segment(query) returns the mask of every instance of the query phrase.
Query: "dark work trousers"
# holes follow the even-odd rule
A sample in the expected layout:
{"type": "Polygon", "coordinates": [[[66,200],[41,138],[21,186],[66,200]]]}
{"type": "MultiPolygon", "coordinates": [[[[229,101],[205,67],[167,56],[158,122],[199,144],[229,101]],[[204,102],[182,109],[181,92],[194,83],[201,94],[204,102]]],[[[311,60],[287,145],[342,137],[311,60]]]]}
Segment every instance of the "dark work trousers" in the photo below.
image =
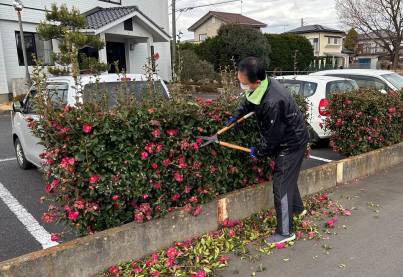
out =
{"type": "Polygon", "coordinates": [[[277,228],[276,232],[282,235],[287,236],[292,233],[293,214],[298,214],[302,212],[304,208],[298,187],[297,182],[301,166],[305,152],[305,147],[304,149],[289,151],[285,150],[280,152],[275,158],[275,168],[273,178],[273,185],[274,201],[277,218],[277,228]]]}

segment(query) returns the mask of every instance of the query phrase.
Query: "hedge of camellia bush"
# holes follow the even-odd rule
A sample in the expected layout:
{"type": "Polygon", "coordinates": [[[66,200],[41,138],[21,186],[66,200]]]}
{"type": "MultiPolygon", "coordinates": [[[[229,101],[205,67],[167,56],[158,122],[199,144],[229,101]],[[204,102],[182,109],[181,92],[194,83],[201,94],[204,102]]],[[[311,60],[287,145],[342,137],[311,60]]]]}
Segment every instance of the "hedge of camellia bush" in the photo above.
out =
{"type": "Polygon", "coordinates": [[[342,153],[348,156],[352,155],[356,155],[376,149],[398,143],[403,141],[403,91],[399,92],[390,92],[387,94],[383,94],[377,91],[362,90],[362,91],[351,92],[342,94],[334,94],[330,101],[329,111],[331,115],[325,122],[325,128],[332,130],[331,145],[334,150],[342,153]]]}
{"type": "MultiPolygon", "coordinates": [[[[37,96],[36,108],[42,119],[30,123],[36,135],[40,137],[47,150],[41,155],[45,161],[46,193],[46,200],[50,201],[49,211],[42,216],[46,222],[58,220],[72,226],[82,234],[88,234],[132,221],[143,222],[162,215],[179,208],[184,209],[197,216],[201,211],[200,204],[209,201],[218,195],[271,179],[271,172],[274,166],[270,159],[258,160],[251,160],[248,154],[220,147],[214,143],[201,149],[201,142],[196,136],[213,134],[222,126],[238,103],[236,97],[222,96],[217,101],[175,97],[168,102],[141,91],[143,101],[139,102],[127,95],[117,97],[118,105],[112,108],[107,107],[104,97],[83,97],[90,100],[76,106],[50,105],[46,103],[47,97],[37,96]]],[[[256,130],[255,121],[252,117],[237,130],[232,130],[222,136],[223,140],[248,147],[257,144],[260,138],[256,130]]],[[[303,99],[298,98],[302,107],[306,108],[303,99]]]]}

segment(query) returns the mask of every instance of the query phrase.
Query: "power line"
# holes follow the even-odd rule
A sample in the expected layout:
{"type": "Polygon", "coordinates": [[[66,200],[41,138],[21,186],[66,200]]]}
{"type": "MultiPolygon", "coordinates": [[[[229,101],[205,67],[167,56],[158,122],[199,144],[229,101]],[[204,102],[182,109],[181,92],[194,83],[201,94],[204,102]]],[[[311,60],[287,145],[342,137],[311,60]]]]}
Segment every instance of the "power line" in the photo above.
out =
{"type": "Polygon", "coordinates": [[[236,2],[240,2],[242,0],[228,0],[230,1],[226,1],[215,3],[205,4],[203,5],[193,6],[181,8],[176,10],[178,12],[184,12],[189,11],[194,9],[199,8],[205,7],[218,5],[230,3],[236,2]]]}

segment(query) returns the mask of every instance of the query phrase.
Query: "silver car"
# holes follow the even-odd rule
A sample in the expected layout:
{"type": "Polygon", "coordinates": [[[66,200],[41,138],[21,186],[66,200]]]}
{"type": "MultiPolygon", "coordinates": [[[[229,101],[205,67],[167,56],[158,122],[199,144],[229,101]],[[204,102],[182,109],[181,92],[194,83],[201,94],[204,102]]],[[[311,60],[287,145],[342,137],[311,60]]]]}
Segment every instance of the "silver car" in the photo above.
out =
{"type": "MultiPolygon", "coordinates": [[[[32,132],[28,125],[27,119],[31,117],[34,121],[39,119],[39,115],[36,114],[32,103],[32,99],[35,95],[35,87],[32,88],[22,101],[13,101],[13,109],[11,113],[12,129],[12,136],[14,144],[17,161],[20,167],[25,170],[33,166],[40,168],[42,163],[40,155],[44,150],[43,146],[39,144],[40,140],[32,132]]],[[[131,88],[136,91],[146,84],[146,76],[139,74],[128,74],[121,78],[121,76],[116,74],[105,74],[98,76],[81,76],[79,82],[79,87],[77,90],[73,77],[68,76],[49,78],[47,84],[47,89],[53,92],[52,95],[55,95],[65,103],[71,106],[75,105],[77,97],[77,91],[82,91],[88,86],[98,83],[106,87],[110,91],[120,83],[124,81],[132,84],[131,88]]],[[[163,93],[165,98],[169,99],[170,95],[167,86],[157,75],[154,80],[154,86],[158,86],[159,91],[163,93]]]]}

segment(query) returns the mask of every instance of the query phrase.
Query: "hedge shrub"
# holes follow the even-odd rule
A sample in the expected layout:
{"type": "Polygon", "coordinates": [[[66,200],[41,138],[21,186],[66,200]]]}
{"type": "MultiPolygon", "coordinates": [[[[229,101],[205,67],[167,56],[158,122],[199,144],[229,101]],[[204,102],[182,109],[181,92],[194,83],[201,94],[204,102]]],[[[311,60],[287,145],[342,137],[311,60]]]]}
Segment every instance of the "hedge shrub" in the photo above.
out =
{"type": "MultiPolygon", "coordinates": [[[[221,97],[216,101],[175,97],[170,101],[158,99],[142,91],[144,99],[140,104],[127,95],[117,95],[118,105],[109,110],[103,97],[85,97],[88,101],[75,107],[63,106],[60,110],[51,105],[46,104],[46,97],[37,96],[36,107],[42,118],[37,122],[31,120],[31,126],[46,148],[42,156],[45,161],[45,171],[47,199],[50,203],[49,210],[42,218],[48,223],[57,219],[74,227],[82,234],[90,233],[123,224],[132,221],[142,222],[165,214],[180,207],[196,215],[200,214],[200,204],[210,200],[218,195],[271,179],[271,171],[274,165],[269,159],[259,160],[251,160],[247,154],[219,147],[215,143],[202,149],[196,136],[213,134],[222,126],[238,103],[237,98],[229,96],[221,97]]],[[[239,130],[233,130],[222,136],[223,140],[245,146],[257,145],[260,136],[256,131],[255,120],[252,118],[242,125],[239,130]]],[[[304,99],[298,98],[302,107],[306,108],[304,99]]],[[[93,90],[98,96],[103,94],[99,91],[93,90]]]]}
{"type": "Polygon", "coordinates": [[[383,94],[377,91],[363,90],[359,91],[333,95],[330,101],[329,111],[331,115],[325,122],[325,127],[333,132],[330,143],[334,150],[342,153],[348,156],[361,154],[376,149],[398,143],[403,141],[403,91],[399,92],[391,92],[387,94],[383,94]]]}

